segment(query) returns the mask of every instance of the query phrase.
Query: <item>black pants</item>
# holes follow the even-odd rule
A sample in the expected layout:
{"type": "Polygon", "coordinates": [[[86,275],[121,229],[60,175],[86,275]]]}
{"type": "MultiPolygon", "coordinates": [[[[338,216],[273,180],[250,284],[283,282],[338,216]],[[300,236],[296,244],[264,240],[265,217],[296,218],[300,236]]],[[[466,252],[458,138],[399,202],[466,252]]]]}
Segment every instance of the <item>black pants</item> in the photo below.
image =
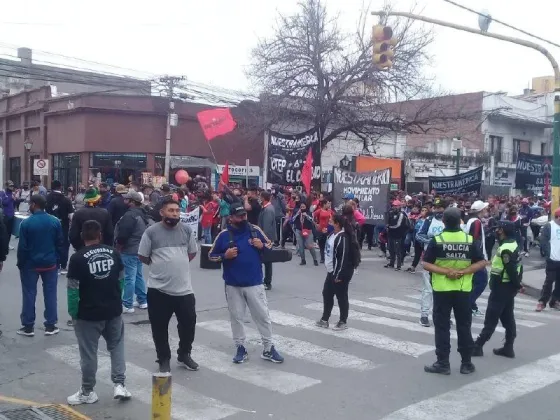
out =
{"type": "Polygon", "coordinates": [[[456,322],[456,327],[458,338],[458,352],[461,354],[462,362],[470,362],[473,345],[474,344],[471,332],[472,314],[470,300],[470,292],[462,292],[458,291],[448,292],[439,292],[433,291],[433,319],[435,330],[435,336],[436,354],[438,361],[442,361],[448,363],[450,351],[450,329],[451,325],[450,321],[451,311],[453,311],[456,322]]]}
{"type": "Polygon", "coordinates": [[[545,280],[541,292],[541,296],[539,301],[545,305],[549,303],[551,307],[553,305],[560,300],[560,261],[554,261],[547,259],[545,272],[546,274],[545,280]],[[552,289],[554,284],[554,290],[552,289]]]}
{"type": "Polygon", "coordinates": [[[349,281],[344,281],[336,283],[332,273],[327,273],[327,275],[322,293],[324,306],[322,320],[327,321],[329,320],[334,304],[334,297],[336,295],[340,312],[340,322],[347,322],[349,307],[349,300],[348,295],[349,281]]]}
{"type": "Polygon", "coordinates": [[[415,253],[413,261],[411,265],[412,267],[416,268],[420,260],[424,247],[422,243],[418,241],[414,240],[414,251],[415,253]]]}
{"type": "Polygon", "coordinates": [[[482,346],[491,338],[500,320],[505,330],[505,335],[506,343],[513,343],[516,336],[516,325],[514,315],[514,299],[517,292],[510,283],[500,283],[493,287],[488,299],[488,304],[485,317],[484,326],[477,340],[478,345],[482,346]]]}
{"type": "Polygon", "coordinates": [[[388,247],[390,259],[389,264],[394,267],[396,260],[396,265],[399,269],[401,267],[403,260],[403,253],[404,251],[402,238],[396,238],[388,237],[388,247]]]}
{"type": "Polygon", "coordinates": [[[192,350],[192,346],[195,336],[196,315],[194,294],[179,296],[174,296],[166,294],[154,288],[149,288],[147,293],[148,311],[149,318],[158,361],[171,360],[171,351],[169,345],[169,323],[173,314],[175,314],[178,323],[177,328],[180,341],[177,353],[179,355],[189,354],[192,350]]]}
{"type": "Polygon", "coordinates": [[[321,262],[324,262],[325,254],[325,249],[327,238],[327,234],[325,233],[319,232],[317,238],[320,251],[320,258],[321,262]]]}
{"type": "Polygon", "coordinates": [[[264,267],[264,284],[267,285],[271,285],[272,279],[273,268],[271,262],[266,262],[268,263],[263,263],[264,267]]]}
{"type": "Polygon", "coordinates": [[[9,244],[12,234],[15,218],[14,216],[8,216],[4,215],[3,219],[6,229],[7,234],[5,239],[7,243],[6,244],[6,249],[9,245],[9,244]]]}
{"type": "Polygon", "coordinates": [[[276,236],[277,240],[275,241],[275,245],[276,245],[280,244],[280,240],[281,238],[283,218],[276,218],[275,222],[276,224],[276,236]]]}
{"type": "Polygon", "coordinates": [[[491,260],[491,259],[493,252],[492,253],[496,240],[496,239],[494,235],[490,235],[485,238],[485,246],[488,259],[491,260]]]}
{"type": "Polygon", "coordinates": [[[528,227],[526,226],[521,226],[520,230],[522,238],[523,250],[526,252],[528,252],[528,239],[527,241],[528,227]]]}
{"type": "Polygon", "coordinates": [[[531,225],[531,230],[533,234],[533,241],[535,244],[538,243],[538,238],[540,234],[541,228],[541,226],[531,225]]]}
{"type": "Polygon", "coordinates": [[[368,248],[369,249],[370,249],[375,246],[374,245],[373,239],[374,233],[374,226],[369,224],[364,224],[361,228],[361,234],[359,238],[360,242],[360,247],[364,246],[363,245],[364,240],[366,240],[368,248]]]}
{"type": "Polygon", "coordinates": [[[282,227],[282,235],[281,246],[284,247],[287,240],[292,239],[292,242],[295,247],[296,243],[296,236],[291,225],[288,222],[286,225],[282,227]]]}

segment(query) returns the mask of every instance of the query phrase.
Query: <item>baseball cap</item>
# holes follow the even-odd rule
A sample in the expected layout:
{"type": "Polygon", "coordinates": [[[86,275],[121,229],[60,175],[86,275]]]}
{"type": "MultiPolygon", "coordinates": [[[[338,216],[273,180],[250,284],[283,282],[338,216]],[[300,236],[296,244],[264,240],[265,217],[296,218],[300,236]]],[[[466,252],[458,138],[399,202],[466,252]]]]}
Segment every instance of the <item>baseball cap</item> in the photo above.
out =
{"type": "Polygon", "coordinates": [[[124,199],[128,199],[135,202],[140,203],[144,202],[143,201],[143,196],[139,193],[135,191],[131,190],[129,190],[123,197],[124,199]]]}
{"type": "Polygon", "coordinates": [[[481,201],[482,200],[476,200],[470,207],[469,213],[470,212],[474,213],[484,210],[487,206],[488,208],[489,203],[481,201]]]}
{"type": "Polygon", "coordinates": [[[124,194],[127,193],[128,189],[123,185],[121,184],[117,184],[115,191],[120,194],[124,194]]]}
{"type": "Polygon", "coordinates": [[[230,215],[243,215],[247,213],[242,203],[236,202],[234,202],[234,203],[230,205],[230,215]]]}

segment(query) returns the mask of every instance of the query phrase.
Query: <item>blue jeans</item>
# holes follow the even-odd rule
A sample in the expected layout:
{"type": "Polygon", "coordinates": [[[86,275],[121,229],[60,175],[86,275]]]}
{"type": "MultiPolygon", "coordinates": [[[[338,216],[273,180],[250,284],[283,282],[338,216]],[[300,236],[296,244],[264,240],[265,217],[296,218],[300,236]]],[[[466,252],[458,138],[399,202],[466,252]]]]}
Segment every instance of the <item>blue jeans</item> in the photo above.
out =
{"type": "Polygon", "coordinates": [[[146,288],[146,284],[143,278],[142,264],[137,255],[127,254],[120,254],[124,265],[124,280],[123,301],[123,305],[127,308],[133,308],[134,297],[135,293],[139,304],[145,304],[147,301],[146,288]]]}
{"type": "Polygon", "coordinates": [[[484,291],[488,283],[488,274],[485,268],[473,274],[473,287],[471,293],[471,310],[477,310],[478,308],[476,301],[484,291]]]}
{"type": "Polygon", "coordinates": [[[22,311],[20,316],[21,320],[21,324],[25,327],[34,327],[36,315],[35,311],[35,307],[37,292],[37,286],[39,275],[42,279],[45,311],[44,310],[45,326],[55,326],[57,323],[57,293],[58,271],[57,269],[42,272],[38,272],[33,269],[21,269],[20,276],[22,288],[22,311]]]}
{"type": "Polygon", "coordinates": [[[202,227],[202,240],[204,244],[212,244],[212,235],[211,230],[212,232],[212,228],[211,226],[209,227],[202,227]]]}

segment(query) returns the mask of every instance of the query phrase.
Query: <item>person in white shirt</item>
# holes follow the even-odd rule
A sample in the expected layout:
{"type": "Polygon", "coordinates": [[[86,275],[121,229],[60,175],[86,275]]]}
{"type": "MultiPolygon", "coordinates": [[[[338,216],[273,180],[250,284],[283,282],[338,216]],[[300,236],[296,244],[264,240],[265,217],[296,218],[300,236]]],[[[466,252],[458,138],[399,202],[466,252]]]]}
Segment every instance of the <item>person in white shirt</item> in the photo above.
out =
{"type": "Polygon", "coordinates": [[[548,303],[550,308],[560,310],[560,207],[554,211],[554,219],[544,226],[541,235],[541,246],[543,246],[546,257],[546,269],[545,267],[546,277],[541,291],[541,295],[535,311],[540,312],[545,309],[548,303]]]}

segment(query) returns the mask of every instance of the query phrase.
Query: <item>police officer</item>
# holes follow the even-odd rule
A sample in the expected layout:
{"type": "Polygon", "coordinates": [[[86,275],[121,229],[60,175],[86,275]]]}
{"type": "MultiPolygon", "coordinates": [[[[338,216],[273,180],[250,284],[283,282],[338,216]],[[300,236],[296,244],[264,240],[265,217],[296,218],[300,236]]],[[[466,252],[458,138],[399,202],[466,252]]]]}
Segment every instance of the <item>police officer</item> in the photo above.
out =
{"type": "Polygon", "coordinates": [[[503,347],[493,350],[493,354],[510,358],[514,358],[513,342],[516,336],[516,325],[514,317],[514,297],[521,288],[522,267],[520,263],[520,254],[516,237],[516,228],[514,223],[509,221],[499,221],[496,230],[496,235],[499,241],[499,246],[495,255],[492,260],[490,279],[491,292],[489,296],[487,310],[483,329],[477,339],[473,351],[473,356],[483,357],[483,346],[491,338],[500,320],[505,330],[505,342],[503,347]]]}
{"type": "Polygon", "coordinates": [[[443,214],[444,231],[430,241],[424,255],[424,269],[431,273],[431,280],[433,292],[433,318],[435,330],[435,339],[437,360],[433,365],[425,366],[425,372],[449,375],[450,369],[449,357],[450,351],[450,318],[452,309],[455,317],[458,340],[458,351],[461,355],[462,360],[460,370],[461,374],[469,374],[474,372],[475,368],[471,361],[473,342],[471,331],[472,313],[470,305],[470,294],[472,290],[473,273],[479,271],[486,265],[480,244],[473,241],[472,237],[461,230],[461,211],[454,207],[448,207],[443,214]]]}

